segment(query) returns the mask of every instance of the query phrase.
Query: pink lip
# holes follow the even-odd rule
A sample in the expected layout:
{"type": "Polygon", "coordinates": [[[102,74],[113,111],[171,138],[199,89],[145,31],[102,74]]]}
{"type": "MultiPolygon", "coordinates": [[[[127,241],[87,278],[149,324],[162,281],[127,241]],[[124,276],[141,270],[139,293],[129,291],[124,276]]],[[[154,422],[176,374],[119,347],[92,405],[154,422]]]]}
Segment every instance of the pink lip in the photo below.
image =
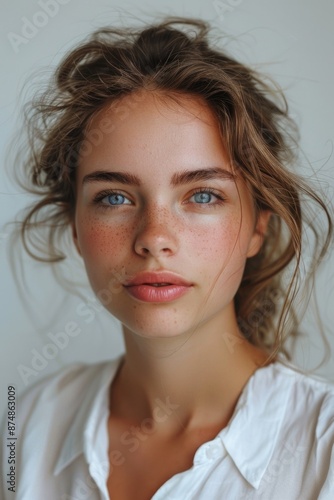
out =
{"type": "Polygon", "coordinates": [[[162,272],[152,272],[144,271],[146,272],[141,272],[137,274],[134,278],[125,283],[124,286],[145,285],[155,284],[160,283],[164,283],[174,285],[190,286],[193,284],[188,281],[184,279],[180,276],[171,272],[164,271],[162,272]]]}
{"type": "Polygon", "coordinates": [[[127,284],[124,285],[129,294],[138,299],[145,302],[170,302],[182,296],[194,286],[191,283],[177,275],[169,272],[143,272],[137,274],[134,279],[130,280],[127,284]],[[158,287],[152,284],[166,283],[166,285],[158,287]]]}

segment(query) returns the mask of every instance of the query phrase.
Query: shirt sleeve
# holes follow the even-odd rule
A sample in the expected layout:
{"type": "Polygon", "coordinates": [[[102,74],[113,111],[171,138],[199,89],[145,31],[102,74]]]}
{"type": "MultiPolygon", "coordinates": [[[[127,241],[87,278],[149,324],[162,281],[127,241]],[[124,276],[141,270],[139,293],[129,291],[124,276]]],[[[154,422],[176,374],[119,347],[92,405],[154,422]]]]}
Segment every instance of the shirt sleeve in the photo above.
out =
{"type": "MultiPolygon", "coordinates": [[[[55,375],[51,374],[36,383],[24,391],[15,398],[15,419],[11,421],[7,412],[10,408],[8,407],[2,417],[1,424],[0,449],[0,472],[1,476],[0,485],[0,500],[13,500],[18,498],[17,493],[21,477],[22,459],[22,447],[26,437],[24,432],[26,424],[29,420],[38,400],[44,392],[55,375]]],[[[26,466],[30,464],[23,464],[26,466]]]]}
{"type": "Polygon", "coordinates": [[[316,448],[319,459],[318,468],[319,468],[318,473],[321,478],[321,485],[318,496],[317,495],[318,500],[325,500],[334,499],[334,395],[332,393],[327,395],[322,406],[321,413],[318,421],[316,437],[317,444],[316,448]]]}
{"type": "Polygon", "coordinates": [[[326,478],[323,484],[319,493],[318,500],[326,500],[333,499],[334,497],[334,443],[333,443],[331,448],[331,452],[329,464],[328,471],[326,478]]]}

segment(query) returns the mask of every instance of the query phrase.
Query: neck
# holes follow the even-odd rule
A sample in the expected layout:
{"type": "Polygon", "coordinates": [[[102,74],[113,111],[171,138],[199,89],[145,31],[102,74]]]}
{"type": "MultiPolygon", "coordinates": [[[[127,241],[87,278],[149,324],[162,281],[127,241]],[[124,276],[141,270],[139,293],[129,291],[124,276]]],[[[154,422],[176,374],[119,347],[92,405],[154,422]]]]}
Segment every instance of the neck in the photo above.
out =
{"type": "Polygon", "coordinates": [[[257,368],[264,366],[270,354],[252,345],[243,337],[234,320],[222,330],[221,326],[213,319],[210,324],[206,323],[194,331],[180,336],[164,338],[140,337],[123,326],[123,332],[126,349],[125,359],[112,385],[111,398],[111,409],[114,415],[128,422],[139,424],[145,419],[150,418],[154,422],[163,421],[163,426],[159,426],[162,433],[173,434],[203,426],[220,429],[227,424],[233,413],[235,406],[244,386],[257,368]],[[163,418],[163,411],[168,417],[163,418]]]}

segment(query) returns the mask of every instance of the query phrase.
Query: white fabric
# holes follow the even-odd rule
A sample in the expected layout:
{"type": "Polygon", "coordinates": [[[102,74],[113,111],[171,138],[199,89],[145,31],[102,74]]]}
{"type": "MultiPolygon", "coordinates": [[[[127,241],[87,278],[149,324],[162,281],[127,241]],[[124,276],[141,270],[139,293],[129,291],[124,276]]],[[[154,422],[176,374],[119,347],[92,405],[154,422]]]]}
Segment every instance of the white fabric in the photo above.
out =
{"type": "MultiPolygon", "coordinates": [[[[212,440],[201,445],[195,453],[193,467],[175,475],[162,485],[151,499],[158,500],[239,500],[244,499],[283,500],[334,500],[334,386],[318,377],[310,377],[300,373],[280,355],[279,361],[257,370],[251,377],[244,388],[229,424],[212,440]]],[[[106,484],[109,466],[107,425],[108,413],[108,390],[122,358],[120,356],[114,360],[96,365],[77,365],[51,376],[28,391],[19,401],[17,411],[17,434],[18,484],[16,496],[3,487],[1,499],[38,500],[109,500],[106,484]]],[[[2,478],[6,473],[6,449],[3,453],[2,478]]]]}

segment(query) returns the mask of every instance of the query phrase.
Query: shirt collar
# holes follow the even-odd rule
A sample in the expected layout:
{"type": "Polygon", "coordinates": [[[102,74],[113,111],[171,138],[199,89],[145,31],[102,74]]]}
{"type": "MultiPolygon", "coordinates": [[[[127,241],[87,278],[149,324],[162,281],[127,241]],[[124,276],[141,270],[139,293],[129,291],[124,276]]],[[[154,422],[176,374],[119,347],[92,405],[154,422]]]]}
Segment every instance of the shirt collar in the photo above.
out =
{"type": "Polygon", "coordinates": [[[92,456],[95,454],[95,445],[98,438],[98,432],[105,426],[101,426],[103,420],[108,418],[108,404],[109,400],[108,393],[110,385],[125,354],[122,354],[113,360],[100,364],[91,367],[91,370],[97,373],[91,373],[90,381],[91,381],[86,393],[85,398],[79,408],[67,432],[53,471],[53,475],[57,475],[77,457],[83,453],[90,464],[92,456]]]}
{"type": "MultiPolygon", "coordinates": [[[[257,490],[273,455],[292,387],[291,377],[282,377],[279,372],[283,369],[284,359],[279,355],[278,361],[267,366],[257,369],[248,381],[238,401],[229,425],[220,432],[217,437],[221,439],[227,452],[242,475],[257,490]]],[[[295,374],[291,370],[289,374],[295,374]]]]}
{"type": "MultiPolygon", "coordinates": [[[[283,365],[279,361],[265,367],[257,369],[248,381],[239,399],[229,424],[218,434],[227,452],[242,475],[254,488],[258,488],[274,451],[291,391],[291,380],[287,377],[280,377],[279,372],[283,365]]],[[[94,368],[99,371],[91,377],[92,383],[88,395],[83,402],[67,433],[54,469],[54,475],[57,475],[78,456],[84,453],[89,464],[95,451],[94,447],[97,433],[101,426],[102,420],[108,416],[108,401],[107,392],[124,355],[124,353],[110,362],[105,363],[101,372],[101,364],[94,368]]]]}

